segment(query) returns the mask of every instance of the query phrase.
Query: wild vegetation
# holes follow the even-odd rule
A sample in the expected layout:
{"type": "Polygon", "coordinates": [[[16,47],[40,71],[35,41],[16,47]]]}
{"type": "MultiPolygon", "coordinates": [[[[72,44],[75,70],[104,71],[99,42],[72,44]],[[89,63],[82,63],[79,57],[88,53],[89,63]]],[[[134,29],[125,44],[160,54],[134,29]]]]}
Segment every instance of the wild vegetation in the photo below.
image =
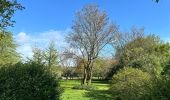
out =
{"type": "Polygon", "coordinates": [[[62,90],[59,86],[59,80],[55,78],[57,77],[53,75],[42,65],[39,65],[33,62],[32,63],[28,63],[22,64],[18,63],[18,64],[11,66],[13,65],[4,66],[1,68],[0,69],[0,98],[10,100],[10,99],[23,100],[38,100],[42,99],[51,100],[58,100],[60,97],[61,92],[62,94],[62,90]]]}
{"type": "MultiPolygon", "coordinates": [[[[163,41],[160,37],[153,34],[146,35],[144,28],[131,27],[130,32],[122,32],[117,25],[110,20],[106,12],[102,10],[96,5],[86,5],[75,14],[75,18],[71,29],[66,38],[69,48],[64,50],[63,52],[59,52],[59,48],[55,48],[56,43],[52,40],[46,48],[32,47],[33,56],[25,61],[23,61],[16,49],[18,45],[14,42],[13,34],[7,30],[9,26],[13,26],[14,21],[11,19],[16,10],[22,10],[24,7],[16,0],[1,0],[0,3],[0,99],[5,100],[60,100],[58,99],[67,100],[170,100],[170,44],[163,41]],[[111,58],[99,55],[104,51],[105,46],[113,49],[114,54],[111,58]]],[[[157,3],[160,0],[156,0],[157,3]]]]}

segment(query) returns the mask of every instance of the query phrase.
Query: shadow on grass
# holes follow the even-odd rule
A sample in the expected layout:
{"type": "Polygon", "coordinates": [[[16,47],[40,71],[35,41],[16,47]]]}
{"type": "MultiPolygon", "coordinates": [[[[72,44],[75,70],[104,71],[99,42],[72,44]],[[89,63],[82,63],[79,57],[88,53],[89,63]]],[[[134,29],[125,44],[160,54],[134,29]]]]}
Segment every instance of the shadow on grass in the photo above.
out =
{"type": "Polygon", "coordinates": [[[91,99],[89,100],[113,100],[112,95],[108,92],[110,91],[104,90],[92,90],[94,91],[89,91],[85,93],[85,96],[89,98],[91,99]]]}
{"type": "Polygon", "coordinates": [[[92,80],[92,84],[93,83],[99,84],[97,83],[102,84],[108,84],[110,82],[107,80],[92,80]]]}

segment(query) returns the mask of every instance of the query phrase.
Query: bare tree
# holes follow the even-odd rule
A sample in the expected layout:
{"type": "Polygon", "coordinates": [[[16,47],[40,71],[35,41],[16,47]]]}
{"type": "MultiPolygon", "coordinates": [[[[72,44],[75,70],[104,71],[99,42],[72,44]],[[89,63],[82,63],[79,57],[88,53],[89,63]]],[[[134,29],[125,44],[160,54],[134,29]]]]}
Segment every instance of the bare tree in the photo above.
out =
{"type": "Polygon", "coordinates": [[[107,12],[102,11],[95,5],[88,5],[76,13],[75,19],[72,27],[72,31],[66,39],[70,45],[71,48],[73,48],[73,50],[77,51],[75,55],[78,56],[84,60],[84,73],[83,84],[86,84],[87,82],[87,85],[91,83],[92,75],[93,62],[98,56],[103,48],[111,42],[114,36],[114,33],[116,33],[118,29],[117,30],[117,25],[110,23],[109,19],[106,13],[107,12]]]}
{"type": "Polygon", "coordinates": [[[120,56],[125,52],[127,47],[126,46],[128,43],[144,37],[144,28],[143,27],[138,29],[138,27],[137,29],[134,25],[134,27],[132,27],[130,32],[120,32],[120,31],[116,33],[114,37],[114,41],[111,42],[113,43],[111,43],[113,47],[116,51],[116,53],[115,57],[119,59],[120,56]]]}

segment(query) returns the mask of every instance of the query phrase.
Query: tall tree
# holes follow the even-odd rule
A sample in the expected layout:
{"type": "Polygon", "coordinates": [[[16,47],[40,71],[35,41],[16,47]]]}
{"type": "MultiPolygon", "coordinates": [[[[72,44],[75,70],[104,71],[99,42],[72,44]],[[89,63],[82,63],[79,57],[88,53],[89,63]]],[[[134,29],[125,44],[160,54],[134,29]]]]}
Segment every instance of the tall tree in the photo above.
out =
{"type": "Polygon", "coordinates": [[[61,77],[62,72],[59,64],[59,54],[56,48],[56,45],[54,41],[51,41],[49,44],[49,45],[45,51],[44,52],[45,56],[44,54],[45,60],[45,62],[48,69],[54,74],[58,77],[61,77]]]}
{"type": "Polygon", "coordinates": [[[8,32],[4,32],[0,31],[0,35],[2,38],[0,40],[0,65],[9,64],[14,64],[18,62],[19,60],[20,62],[20,57],[18,53],[16,52],[16,48],[17,46],[14,41],[12,34],[13,33],[8,32]]]}
{"type": "MultiPolygon", "coordinates": [[[[116,33],[114,38],[116,39],[112,42],[113,49],[114,47],[116,51],[116,58],[120,58],[120,57],[126,50],[127,45],[126,47],[126,45],[130,42],[134,41],[138,39],[140,39],[144,37],[144,28],[141,28],[139,29],[135,27],[132,27],[130,32],[118,32],[116,33]]],[[[141,43],[140,41],[139,43],[141,43]]]]}
{"type": "Polygon", "coordinates": [[[84,65],[84,73],[83,84],[86,84],[87,81],[87,85],[91,83],[93,63],[98,56],[101,51],[105,46],[111,42],[114,36],[114,32],[115,34],[117,31],[117,26],[113,24],[111,24],[107,15],[106,12],[99,9],[98,6],[94,5],[88,5],[76,13],[76,17],[73,24],[72,29],[72,31],[67,38],[67,40],[71,47],[75,49],[73,50],[77,50],[77,51],[76,55],[81,56],[82,59],[85,60],[86,63],[84,65]]]}
{"type": "Polygon", "coordinates": [[[16,12],[14,11],[21,10],[24,8],[21,4],[16,1],[18,0],[0,0],[0,30],[2,30],[8,26],[13,26],[13,23],[16,22],[11,19],[12,18],[14,13],[16,12]]]}
{"type": "Polygon", "coordinates": [[[49,45],[45,52],[45,59],[48,67],[57,66],[58,66],[59,63],[58,62],[59,58],[58,60],[58,53],[55,47],[55,43],[53,40],[49,45]]]}
{"type": "Polygon", "coordinates": [[[32,61],[38,64],[43,64],[44,66],[45,62],[44,51],[37,47],[35,47],[32,49],[33,55],[32,61]]]}
{"type": "MultiPolygon", "coordinates": [[[[116,43],[117,45],[115,46],[116,50],[116,58],[118,61],[119,68],[127,67],[131,66],[130,67],[138,68],[148,72],[154,76],[156,75],[160,75],[160,71],[161,72],[166,61],[169,56],[169,52],[170,48],[169,44],[166,44],[162,42],[158,36],[152,35],[144,36],[144,31],[136,30],[135,33],[137,33],[136,37],[133,31],[132,32],[132,33],[128,35],[132,37],[130,38],[120,38],[120,41],[116,43]],[[126,42],[123,42],[123,45],[119,45],[122,40],[126,40],[126,42]],[[132,38],[133,37],[135,38],[132,38]]],[[[123,36],[125,36],[124,34],[123,36]]]]}

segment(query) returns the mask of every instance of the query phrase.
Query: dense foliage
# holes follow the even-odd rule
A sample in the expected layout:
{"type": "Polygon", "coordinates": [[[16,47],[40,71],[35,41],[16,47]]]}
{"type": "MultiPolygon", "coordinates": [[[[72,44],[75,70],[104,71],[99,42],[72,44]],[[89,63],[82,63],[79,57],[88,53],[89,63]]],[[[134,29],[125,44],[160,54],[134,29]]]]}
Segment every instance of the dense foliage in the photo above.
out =
{"type": "Polygon", "coordinates": [[[150,93],[152,93],[150,98],[152,98],[154,100],[169,100],[170,98],[170,89],[169,91],[170,87],[170,75],[169,77],[170,73],[170,70],[169,72],[170,68],[170,64],[169,61],[168,61],[165,66],[161,74],[162,74],[160,78],[155,80],[153,83],[153,85],[152,92],[150,93]]]}
{"type": "Polygon", "coordinates": [[[57,75],[57,77],[61,77],[62,71],[61,73],[61,69],[59,63],[59,55],[57,49],[55,47],[56,44],[52,41],[53,42],[50,42],[49,46],[44,50],[41,49],[36,47],[33,48],[33,58],[29,59],[32,61],[36,63],[36,64],[40,64],[43,65],[49,69],[52,73],[53,74],[57,75]]]}
{"type": "Polygon", "coordinates": [[[169,73],[169,63],[170,51],[170,47],[169,43],[165,43],[158,38],[160,37],[153,35],[143,36],[140,34],[144,34],[138,31],[137,36],[133,35],[130,37],[134,37],[129,41],[126,41],[122,46],[121,48],[117,48],[116,55],[118,63],[116,66],[117,68],[116,75],[113,75],[113,79],[112,80],[113,82],[111,86],[111,92],[115,95],[113,96],[117,97],[122,100],[143,100],[141,99],[150,100],[168,100],[169,98],[169,89],[170,85],[169,84],[170,80],[169,73]]]}
{"type": "Polygon", "coordinates": [[[149,84],[151,78],[149,74],[138,69],[132,68],[125,68],[121,70],[119,70],[121,71],[114,76],[113,77],[111,86],[110,90],[115,98],[123,100],[145,100],[147,99],[143,99],[148,95],[149,95],[149,89],[151,88],[150,83],[149,84]]]}
{"type": "Polygon", "coordinates": [[[6,32],[0,31],[0,65],[10,64],[14,64],[20,61],[20,55],[16,52],[16,48],[17,46],[13,38],[13,37],[12,33],[8,32],[6,32]]]}
{"type": "Polygon", "coordinates": [[[41,65],[40,65],[33,63],[29,63],[25,64],[17,64],[13,66],[5,66],[0,68],[0,98],[4,100],[44,100],[57,100],[60,98],[61,90],[61,89],[58,82],[60,81],[58,80],[57,80],[55,76],[54,76],[47,70],[41,65]]]}
{"type": "Polygon", "coordinates": [[[2,30],[8,26],[13,26],[13,24],[15,21],[11,19],[13,16],[16,10],[22,10],[24,8],[21,4],[16,1],[18,0],[1,0],[0,3],[0,30],[2,30]]]}

